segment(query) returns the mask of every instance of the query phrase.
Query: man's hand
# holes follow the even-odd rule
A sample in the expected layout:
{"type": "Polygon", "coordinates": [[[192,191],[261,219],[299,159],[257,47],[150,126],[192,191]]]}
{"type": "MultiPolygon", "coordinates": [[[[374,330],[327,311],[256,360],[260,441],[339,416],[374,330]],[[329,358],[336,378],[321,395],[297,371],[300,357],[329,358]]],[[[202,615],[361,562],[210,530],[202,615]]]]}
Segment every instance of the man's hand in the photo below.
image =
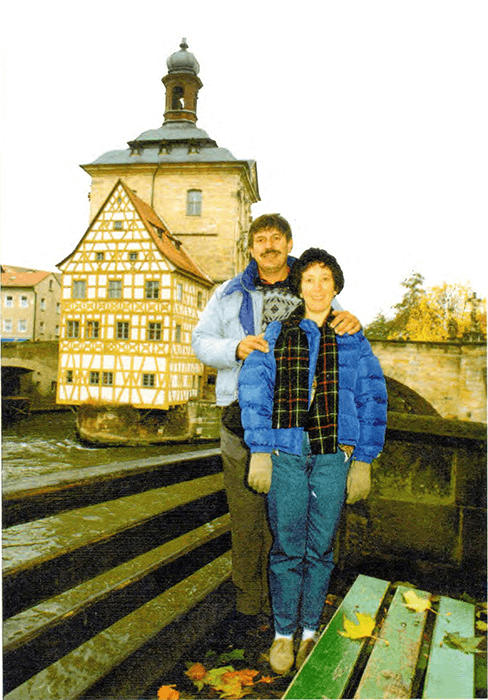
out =
{"type": "Polygon", "coordinates": [[[272,469],[272,458],[270,453],[252,453],[251,455],[248,479],[249,486],[255,491],[259,493],[268,493],[271,485],[272,469]]]}
{"type": "Polygon", "coordinates": [[[256,336],[250,335],[246,336],[238,345],[236,351],[236,355],[237,359],[244,361],[252,351],[259,350],[266,353],[269,349],[268,343],[264,339],[264,333],[261,334],[256,336]]]}
{"type": "Polygon", "coordinates": [[[371,464],[360,461],[353,461],[350,467],[347,477],[347,495],[346,504],[352,504],[360,500],[367,498],[371,489],[371,464]]]}
{"type": "Polygon", "coordinates": [[[334,310],[332,312],[335,318],[330,325],[335,331],[337,334],[341,336],[347,333],[352,335],[356,333],[361,329],[361,325],[358,319],[348,311],[334,310]]]}

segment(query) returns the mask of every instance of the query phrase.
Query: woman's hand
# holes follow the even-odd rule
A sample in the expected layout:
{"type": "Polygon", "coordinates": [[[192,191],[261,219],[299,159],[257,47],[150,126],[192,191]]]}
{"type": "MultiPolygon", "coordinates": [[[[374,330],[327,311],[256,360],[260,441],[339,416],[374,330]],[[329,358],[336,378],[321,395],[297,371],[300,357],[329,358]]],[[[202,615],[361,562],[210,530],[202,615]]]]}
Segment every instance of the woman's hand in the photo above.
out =
{"type": "Polygon", "coordinates": [[[353,461],[349,470],[347,478],[347,495],[346,504],[352,504],[360,500],[367,498],[371,489],[371,464],[359,461],[353,461]]]}
{"type": "Polygon", "coordinates": [[[252,453],[251,455],[248,479],[249,486],[255,491],[259,493],[268,493],[271,485],[272,469],[272,458],[270,453],[252,453]]]}

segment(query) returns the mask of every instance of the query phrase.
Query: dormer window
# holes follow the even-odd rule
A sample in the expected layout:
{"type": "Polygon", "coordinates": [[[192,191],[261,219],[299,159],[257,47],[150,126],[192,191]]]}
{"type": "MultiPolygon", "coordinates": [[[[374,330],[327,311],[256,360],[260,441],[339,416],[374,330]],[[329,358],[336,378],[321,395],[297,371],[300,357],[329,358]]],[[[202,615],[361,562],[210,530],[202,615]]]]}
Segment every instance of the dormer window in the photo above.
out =
{"type": "Polygon", "coordinates": [[[186,211],[187,215],[192,216],[201,216],[202,210],[202,191],[197,189],[187,190],[187,206],[186,211]]]}

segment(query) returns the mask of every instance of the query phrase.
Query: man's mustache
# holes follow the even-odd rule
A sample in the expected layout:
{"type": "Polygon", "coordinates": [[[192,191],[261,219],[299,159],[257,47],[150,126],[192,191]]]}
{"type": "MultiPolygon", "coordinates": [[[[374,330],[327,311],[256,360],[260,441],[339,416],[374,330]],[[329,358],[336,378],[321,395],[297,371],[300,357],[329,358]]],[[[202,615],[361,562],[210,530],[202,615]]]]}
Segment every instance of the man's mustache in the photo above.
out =
{"type": "Polygon", "coordinates": [[[265,256],[269,254],[280,254],[280,251],[278,250],[270,249],[266,251],[261,255],[265,256]]]}

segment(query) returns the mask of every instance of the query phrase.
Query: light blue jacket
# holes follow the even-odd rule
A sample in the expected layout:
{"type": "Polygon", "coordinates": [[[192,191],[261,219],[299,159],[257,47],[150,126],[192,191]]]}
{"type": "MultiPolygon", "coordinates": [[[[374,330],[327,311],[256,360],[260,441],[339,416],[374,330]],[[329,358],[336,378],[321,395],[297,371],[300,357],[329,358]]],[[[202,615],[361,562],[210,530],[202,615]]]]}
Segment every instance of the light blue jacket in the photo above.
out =
{"type": "MultiPolygon", "coordinates": [[[[363,333],[359,332],[353,335],[336,336],[337,343],[339,378],[338,443],[355,446],[354,460],[371,463],[382,450],[385,436],[387,413],[387,398],[386,385],[380,365],[363,333]]],[[[245,432],[245,440],[251,452],[270,452],[277,450],[297,455],[301,454],[303,435],[303,428],[276,429],[272,427],[273,402],[276,376],[276,366],[274,348],[281,331],[281,322],[273,322],[268,325],[265,336],[270,348],[266,354],[256,350],[250,354],[244,363],[239,379],[239,398],[242,422],[245,432]]],[[[319,349],[320,331],[314,321],[302,319],[299,324],[307,336],[309,351],[308,391],[310,398],[319,349]]]]}

